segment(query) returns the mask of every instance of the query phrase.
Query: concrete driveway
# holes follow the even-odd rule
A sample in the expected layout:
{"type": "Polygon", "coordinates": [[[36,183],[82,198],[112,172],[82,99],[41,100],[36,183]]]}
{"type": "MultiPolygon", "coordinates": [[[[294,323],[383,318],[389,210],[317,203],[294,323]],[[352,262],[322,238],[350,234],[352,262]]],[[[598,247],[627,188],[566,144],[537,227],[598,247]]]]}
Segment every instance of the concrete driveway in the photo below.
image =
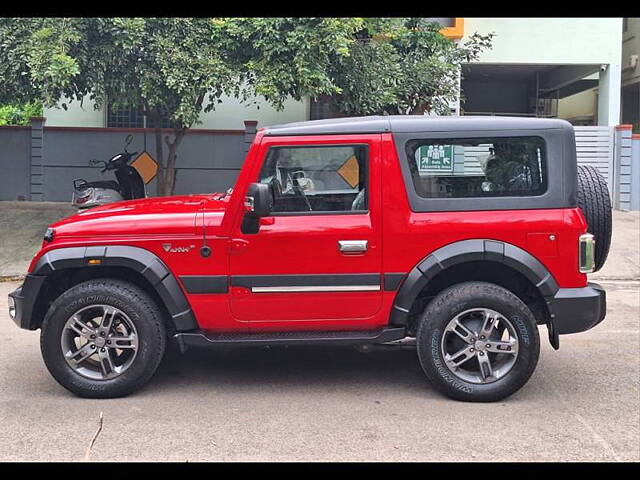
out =
{"type": "MultiPolygon", "coordinates": [[[[236,460],[340,461],[347,460],[394,461],[640,461],[640,334],[639,329],[640,291],[638,282],[607,283],[609,310],[607,320],[589,332],[561,337],[561,351],[553,351],[546,340],[546,328],[540,328],[544,339],[539,366],[527,385],[507,400],[491,404],[467,404],[442,398],[428,383],[420,369],[413,347],[384,347],[362,354],[349,347],[250,348],[215,351],[192,351],[183,356],[171,354],[147,387],[127,398],[108,400],[87,400],[73,396],[55,382],[41,361],[38,332],[21,331],[9,320],[6,307],[0,309],[0,460],[58,461],[153,460],[165,461],[236,460]]],[[[0,283],[0,299],[18,285],[15,281],[0,283]]]]}

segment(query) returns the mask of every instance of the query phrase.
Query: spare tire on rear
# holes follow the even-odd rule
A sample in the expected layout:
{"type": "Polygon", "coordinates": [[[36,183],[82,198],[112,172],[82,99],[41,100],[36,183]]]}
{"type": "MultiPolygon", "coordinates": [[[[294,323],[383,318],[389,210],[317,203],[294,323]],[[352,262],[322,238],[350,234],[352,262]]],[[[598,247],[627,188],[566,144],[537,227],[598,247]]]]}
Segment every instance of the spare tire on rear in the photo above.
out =
{"type": "Polygon", "coordinates": [[[581,209],[588,225],[587,231],[595,237],[595,271],[599,270],[605,262],[609,251],[612,231],[612,208],[606,180],[595,167],[591,166],[578,165],[578,205],[581,209]]]}

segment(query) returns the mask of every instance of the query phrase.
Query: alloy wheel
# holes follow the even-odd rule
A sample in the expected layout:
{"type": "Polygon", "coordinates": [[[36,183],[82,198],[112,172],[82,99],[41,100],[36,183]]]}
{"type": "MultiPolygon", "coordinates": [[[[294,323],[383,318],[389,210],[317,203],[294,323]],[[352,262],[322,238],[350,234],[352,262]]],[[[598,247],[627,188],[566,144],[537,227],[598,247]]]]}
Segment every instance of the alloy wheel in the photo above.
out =
{"type": "Polygon", "coordinates": [[[74,313],[66,322],[61,335],[61,346],[64,357],[67,363],[74,371],[83,376],[95,380],[107,380],[117,377],[126,371],[136,358],[139,342],[135,326],[129,317],[120,309],[109,305],[92,305],[83,308],[74,313]]]}
{"type": "Polygon", "coordinates": [[[492,383],[507,375],[514,365],[518,356],[519,344],[517,333],[515,327],[505,316],[494,310],[486,308],[473,308],[465,311],[455,316],[447,325],[442,336],[441,347],[442,353],[445,363],[451,372],[460,379],[470,383],[483,384],[492,383]]]}

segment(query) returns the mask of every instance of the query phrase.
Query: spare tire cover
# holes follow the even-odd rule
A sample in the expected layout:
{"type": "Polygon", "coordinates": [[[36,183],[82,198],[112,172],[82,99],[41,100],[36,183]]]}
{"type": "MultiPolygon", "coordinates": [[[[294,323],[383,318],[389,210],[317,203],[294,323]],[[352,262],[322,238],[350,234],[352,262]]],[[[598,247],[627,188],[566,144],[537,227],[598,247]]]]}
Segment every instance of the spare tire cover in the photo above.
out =
{"type": "Polygon", "coordinates": [[[595,271],[597,271],[604,265],[609,251],[612,231],[612,208],[606,180],[595,167],[591,166],[578,165],[578,205],[582,211],[588,225],[587,231],[595,236],[595,271]]]}

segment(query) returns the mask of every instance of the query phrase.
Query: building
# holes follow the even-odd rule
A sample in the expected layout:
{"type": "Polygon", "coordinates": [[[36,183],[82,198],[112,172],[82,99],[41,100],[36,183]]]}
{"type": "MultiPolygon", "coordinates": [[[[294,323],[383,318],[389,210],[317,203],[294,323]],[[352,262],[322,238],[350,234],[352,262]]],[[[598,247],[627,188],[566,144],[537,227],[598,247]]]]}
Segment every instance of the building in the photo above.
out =
{"type": "Polygon", "coordinates": [[[474,33],[495,33],[492,48],[482,53],[479,61],[463,66],[462,93],[464,97],[462,105],[463,115],[480,113],[525,115],[564,118],[578,125],[614,126],[620,122],[620,90],[622,18],[470,18],[465,20],[465,36],[474,33]]]}
{"type": "Polygon", "coordinates": [[[640,18],[624,18],[622,32],[622,77],[621,81],[622,85],[621,101],[622,107],[622,124],[632,124],[634,133],[640,133],[640,22],[640,18]]]}
{"type": "MultiPolygon", "coordinates": [[[[443,33],[454,41],[463,41],[475,32],[495,34],[492,48],[482,53],[480,59],[463,67],[461,85],[461,102],[453,107],[454,112],[464,115],[486,114],[555,117],[564,118],[577,125],[596,125],[611,126],[620,123],[621,40],[623,24],[623,18],[433,18],[443,25],[443,33]]],[[[321,100],[288,101],[283,111],[277,111],[264,102],[249,106],[241,104],[234,98],[225,98],[214,111],[202,114],[201,123],[195,128],[212,129],[242,129],[244,119],[257,120],[259,126],[320,118],[332,115],[321,100]]],[[[72,102],[67,111],[55,108],[46,110],[47,126],[62,126],[124,128],[145,127],[144,117],[136,112],[123,110],[111,111],[107,109],[95,110],[88,98],[81,107],[78,102],[72,102]]],[[[629,32],[637,28],[638,19],[628,19],[629,32]]],[[[640,40],[636,36],[626,43],[637,46],[640,40]]],[[[637,82],[640,74],[638,69],[630,82],[637,82]]]]}

